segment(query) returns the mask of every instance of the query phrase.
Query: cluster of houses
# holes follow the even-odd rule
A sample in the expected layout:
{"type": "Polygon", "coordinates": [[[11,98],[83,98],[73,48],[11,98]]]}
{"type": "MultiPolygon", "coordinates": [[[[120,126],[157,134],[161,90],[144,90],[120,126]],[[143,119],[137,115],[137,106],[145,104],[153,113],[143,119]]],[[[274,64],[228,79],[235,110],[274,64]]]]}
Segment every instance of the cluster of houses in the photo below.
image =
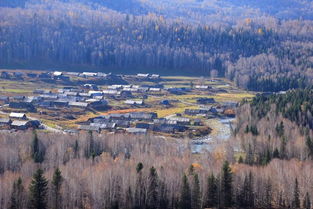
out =
{"type": "Polygon", "coordinates": [[[58,92],[52,92],[49,90],[42,90],[38,89],[33,92],[34,96],[14,96],[10,97],[6,96],[0,96],[0,101],[3,105],[7,105],[11,108],[18,109],[25,109],[29,112],[36,112],[36,107],[45,108],[60,108],[69,107],[69,108],[73,107],[82,108],[87,109],[85,108],[103,109],[107,107],[108,103],[104,96],[102,92],[90,90],[86,93],[81,89],[77,88],[65,88],[63,89],[59,89],[58,92]]]}
{"type": "Polygon", "coordinates": [[[28,119],[25,113],[19,113],[11,112],[8,118],[0,118],[0,128],[3,129],[8,129],[25,130],[31,128],[36,129],[41,127],[41,122],[38,120],[32,120],[28,119]]]}
{"type": "Polygon", "coordinates": [[[164,118],[158,118],[157,114],[153,112],[131,112],[133,113],[115,114],[111,114],[92,118],[80,125],[79,129],[89,131],[95,131],[99,132],[104,130],[113,131],[119,131],[119,130],[134,134],[144,134],[150,131],[168,133],[183,132],[189,129],[189,125],[194,125],[198,126],[202,124],[197,120],[193,121],[189,118],[179,116],[175,116],[164,118]]]}

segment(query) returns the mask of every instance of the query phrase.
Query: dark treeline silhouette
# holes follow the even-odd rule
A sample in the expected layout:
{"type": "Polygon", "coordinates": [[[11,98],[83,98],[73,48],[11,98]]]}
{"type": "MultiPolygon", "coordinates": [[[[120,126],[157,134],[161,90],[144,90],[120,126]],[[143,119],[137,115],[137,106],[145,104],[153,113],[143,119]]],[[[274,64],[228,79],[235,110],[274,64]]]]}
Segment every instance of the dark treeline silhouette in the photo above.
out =
{"type": "Polygon", "coordinates": [[[44,1],[44,3],[30,4],[25,8],[0,8],[0,66],[5,67],[20,67],[41,68],[58,67],[69,70],[83,70],[90,69],[126,73],[142,71],[169,74],[182,74],[215,75],[226,77],[236,82],[239,86],[258,91],[277,91],[301,87],[311,82],[313,23],[308,20],[279,20],[272,18],[247,19],[233,24],[192,24],[151,14],[140,16],[123,14],[101,7],[96,9],[82,4],[53,1],[44,1]]]}

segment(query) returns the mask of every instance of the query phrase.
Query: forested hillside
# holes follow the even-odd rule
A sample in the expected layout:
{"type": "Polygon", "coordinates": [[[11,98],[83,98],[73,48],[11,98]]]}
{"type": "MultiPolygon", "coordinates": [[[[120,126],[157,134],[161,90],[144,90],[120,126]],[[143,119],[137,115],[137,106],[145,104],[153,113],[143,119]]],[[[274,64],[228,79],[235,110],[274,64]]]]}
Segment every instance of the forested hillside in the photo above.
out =
{"type": "Polygon", "coordinates": [[[220,148],[210,153],[204,153],[200,155],[192,155],[188,146],[183,139],[176,141],[149,136],[133,137],[122,135],[102,135],[87,133],[73,134],[64,134],[20,132],[6,134],[2,133],[0,139],[0,209],[19,208],[53,209],[58,208],[81,209],[144,209],[148,208],[157,209],[196,209],[216,207],[223,208],[291,208],[310,208],[312,195],[312,180],[311,176],[313,171],[310,161],[300,163],[296,160],[286,161],[275,159],[265,166],[261,167],[255,167],[235,162],[232,148],[228,144],[225,152],[220,148]]]}
{"type": "Polygon", "coordinates": [[[238,110],[238,121],[236,133],[236,137],[241,140],[242,148],[247,155],[246,158],[246,162],[250,164],[265,164],[274,158],[287,159],[296,158],[300,160],[307,160],[312,158],[313,154],[313,145],[312,141],[313,135],[313,122],[312,117],[313,111],[312,107],[313,103],[313,91],[310,89],[305,89],[303,90],[292,90],[282,94],[267,95],[260,95],[254,98],[252,102],[246,102],[241,105],[238,110]]]}
{"type": "MultiPolygon", "coordinates": [[[[60,68],[69,70],[90,69],[117,72],[136,72],[141,71],[174,74],[185,74],[214,75],[225,76],[236,82],[239,86],[258,91],[277,91],[301,87],[311,82],[313,59],[312,53],[313,25],[312,21],[296,20],[279,20],[269,17],[254,19],[239,19],[234,23],[196,24],[153,14],[139,15],[126,14],[122,12],[104,7],[97,7],[71,2],[49,1],[42,3],[27,3],[26,8],[0,8],[0,67],[45,68],[60,68]]],[[[112,2],[109,6],[115,7],[112,2]]]]}

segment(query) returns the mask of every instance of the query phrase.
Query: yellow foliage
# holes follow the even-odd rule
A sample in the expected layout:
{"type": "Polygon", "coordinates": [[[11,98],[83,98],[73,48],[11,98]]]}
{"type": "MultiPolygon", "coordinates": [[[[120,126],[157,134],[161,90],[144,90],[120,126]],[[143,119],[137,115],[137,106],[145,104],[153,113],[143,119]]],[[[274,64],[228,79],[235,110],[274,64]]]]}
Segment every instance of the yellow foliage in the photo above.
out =
{"type": "Polygon", "coordinates": [[[196,169],[202,169],[202,168],[201,164],[197,163],[192,163],[192,166],[196,169]]]}

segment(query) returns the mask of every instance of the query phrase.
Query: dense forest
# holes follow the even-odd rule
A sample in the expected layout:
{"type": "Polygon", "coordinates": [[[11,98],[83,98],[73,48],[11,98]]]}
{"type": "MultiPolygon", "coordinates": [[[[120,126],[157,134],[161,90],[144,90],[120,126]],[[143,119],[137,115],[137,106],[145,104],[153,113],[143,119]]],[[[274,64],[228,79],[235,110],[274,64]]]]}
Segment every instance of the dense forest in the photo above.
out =
{"type": "Polygon", "coordinates": [[[303,89],[291,90],[285,93],[269,95],[259,95],[250,102],[244,102],[238,109],[238,119],[236,131],[236,138],[241,141],[242,148],[246,155],[246,161],[250,164],[266,164],[275,158],[284,159],[288,160],[294,158],[301,160],[310,160],[313,156],[313,145],[312,141],[313,135],[313,122],[312,117],[313,111],[312,107],[313,101],[313,92],[311,88],[309,89],[303,89]]]}
{"type": "Polygon", "coordinates": [[[193,209],[217,207],[226,208],[311,208],[312,191],[312,171],[311,161],[307,160],[301,163],[297,160],[286,161],[278,158],[261,167],[249,165],[242,162],[237,163],[231,144],[220,147],[210,153],[199,155],[191,154],[188,143],[184,139],[174,140],[150,136],[133,137],[122,135],[101,135],[89,133],[71,134],[60,134],[40,132],[17,132],[1,134],[0,145],[0,209],[17,208],[30,208],[43,209],[47,208],[106,209],[151,209],[193,209]]]}
{"type": "Polygon", "coordinates": [[[39,1],[29,2],[22,7],[0,7],[0,66],[14,68],[29,68],[46,69],[57,68],[67,70],[93,70],[129,73],[141,71],[165,74],[192,74],[196,71],[198,75],[226,77],[235,81],[238,86],[258,91],[277,91],[306,86],[312,81],[313,51],[313,22],[309,20],[281,20],[274,17],[262,16],[258,18],[250,18],[238,19],[234,22],[196,23],[179,19],[170,18],[154,13],[140,14],[114,10],[114,4],[97,7],[72,1],[62,1],[48,0],[43,2],[39,1]]]}

